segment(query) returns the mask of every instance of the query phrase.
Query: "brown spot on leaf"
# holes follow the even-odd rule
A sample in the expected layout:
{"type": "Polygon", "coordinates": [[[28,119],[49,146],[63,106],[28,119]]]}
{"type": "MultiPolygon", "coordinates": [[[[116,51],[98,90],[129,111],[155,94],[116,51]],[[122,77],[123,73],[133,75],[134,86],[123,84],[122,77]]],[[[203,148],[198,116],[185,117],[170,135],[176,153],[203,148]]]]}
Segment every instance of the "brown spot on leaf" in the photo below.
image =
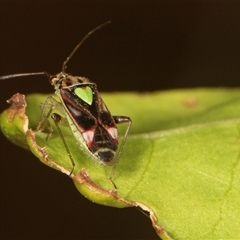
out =
{"type": "Polygon", "coordinates": [[[193,108],[197,106],[199,102],[198,101],[195,97],[188,97],[188,98],[184,100],[183,104],[184,106],[189,108],[193,108]]]}
{"type": "Polygon", "coordinates": [[[81,169],[81,170],[78,175],[82,181],[82,182],[86,184],[92,189],[93,189],[99,193],[106,195],[110,195],[117,199],[119,198],[117,191],[118,190],[110,190],[104,189],[100,187],[95,183],[92,181],[87,172],[86,169],[81,169]]]}

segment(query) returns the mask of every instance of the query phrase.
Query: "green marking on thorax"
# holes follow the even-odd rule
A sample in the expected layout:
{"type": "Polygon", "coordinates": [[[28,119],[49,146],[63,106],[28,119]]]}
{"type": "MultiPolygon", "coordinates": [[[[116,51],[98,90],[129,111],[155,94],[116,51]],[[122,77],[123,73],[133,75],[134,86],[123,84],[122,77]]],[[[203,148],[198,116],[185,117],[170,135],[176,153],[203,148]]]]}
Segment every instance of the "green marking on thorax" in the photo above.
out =
{"type": "Polygon", "coordinates": [[[85,87],[80,87],[75,89],[74,91],[77,96],[82,100],[88,104],[91,105],[93,101],[93,93],[91,88],[87,86],[85,87]]]}

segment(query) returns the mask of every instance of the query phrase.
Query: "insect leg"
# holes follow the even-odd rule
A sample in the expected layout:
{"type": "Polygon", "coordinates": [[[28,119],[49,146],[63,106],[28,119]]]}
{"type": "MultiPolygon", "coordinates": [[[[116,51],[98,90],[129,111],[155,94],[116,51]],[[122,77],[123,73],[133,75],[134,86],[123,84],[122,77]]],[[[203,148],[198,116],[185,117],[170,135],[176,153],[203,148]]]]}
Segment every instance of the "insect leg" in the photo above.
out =
{"type": "Polygon", "coordinates": [[[41,104],[40,107],[42,112],[41,115],[39,122],[37,126],[36,131],[40,131],[44,130],[45,126],[47,126],[49,133],[47,137],[47,141],[51,135],[53,131],[53,130],[49,122],[49,118],[52,113],[53,110],[55,109],[59,111],[64,113],[62,109],[61,111],[62,107],[61,104],[55,99],[51,96],[50,96],[46,99],[45,103],[41,104]]]}
{"type": "Polygon", "coordinates": [[[114,187],[115,188],[117,188],[114,182],[113,181],[114,171],[115,173],[116,167],[118,162],[123,149],[125,143],[127,138],[128,133],[130,129],[132,122],[131,118],[126,116],[113,116],[113,118],[116,124],[127,123],[128,123],[128,125],[124,135],[124,137],[121,144],[119,149],[117,153],[116,160],[116,161],[113,167],[109,176],[109,180],[110,180],[114,187]]]}
{"type": "Polygon", "coordinates": [[[41,131],[45,128],[46,124],[49,131],[49,133],[46,140],[48,140],[51,135],[53,131],[52,127],[49,121],[49,119],[50,115],[54,122],[59,135],[63,143],[65,150],[66,150],[70,160],[72,164],[72,168],[69,175],[70,177],[73,172],[75,165],[75,163],[66,142],[63,134],[59,126],[60,125],[62,125],[67,126],[68,124],[66,119],[57,113],[51,113],[55,110],[56,110],[64,115],[64,110],[60,102],[59,102],[54,98],[51,96],[46,99],[45,104],[41,104],[42,114],[36,130],[41,131]]]}
{"type": "Polygon", "coordinates": [[[67,153],[72,164],[72,168],[70,173],[69,176],[71,176],[71,174],[72,174],[75,167],[75,163],[73,159],[72,155],[65,140],[64,136],[59,126],[59,123],[60,125],[62,121],[62,117],[58,114],[56,113],[52,113],[51,115],[51,119],[52,118],[54,122],[61,139],[65,149],[66,149],[67,153]]]}

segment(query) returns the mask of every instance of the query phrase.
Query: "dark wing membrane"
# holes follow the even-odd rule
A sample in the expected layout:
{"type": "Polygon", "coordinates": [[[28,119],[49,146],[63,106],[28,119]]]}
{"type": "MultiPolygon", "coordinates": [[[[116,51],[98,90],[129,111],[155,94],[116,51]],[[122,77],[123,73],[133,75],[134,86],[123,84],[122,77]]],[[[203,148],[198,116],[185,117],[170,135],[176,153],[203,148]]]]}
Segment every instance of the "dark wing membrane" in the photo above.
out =
{"type": "Polygon", "coordinates": [[[117,128],[116,125],[116,124],[110,112],[102,99],[95,86],[95,90],[94,88],[95,94],[95,102],[92,104],[95,104],[95,108],[97,109],[97,118],[99,123],[107,129],[110,127],[114,127],[117,128]]]}
{"type": "Polygon", "coordinates": [[[95,131],[93,140],[88,146],[90,151],[103,163],[107,165],[112,165],[115,154],[117,150],[118,144],[118,140],[113,138],[112,137],[105,128],[98,126],[95,131]]]}
{"type": "Polygon", "coordinates": [[[100,126],[98,126],[95,130],[93,140],[89,147],[89,149],[90,147],[92,152],[95,152],[102,148],[104,149],[107,148],[111,150],[116,151],[117,149],[118,140],[111,137],[111,136],[106,129],[100,126]]]}

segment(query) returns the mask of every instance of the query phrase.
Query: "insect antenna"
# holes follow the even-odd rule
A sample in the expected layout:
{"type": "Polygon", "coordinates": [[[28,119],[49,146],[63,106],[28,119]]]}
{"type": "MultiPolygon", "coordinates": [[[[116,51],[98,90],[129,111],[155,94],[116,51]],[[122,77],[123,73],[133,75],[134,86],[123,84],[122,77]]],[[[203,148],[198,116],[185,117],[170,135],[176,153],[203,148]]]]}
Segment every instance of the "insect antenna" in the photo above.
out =
{"type": "Polygon", "coordinates": [[[62,71],[64,74],[67,67],[67,64],[71,58],[75,53],[77,50],[90,35],[101,28],[111,23],[111,21],[108,21],[104,23],[95,28],[85,35],[83,38],[77,45],[73,50],[71,53],[66,59],[63,63],[62,67],[62,71]]]}
{"type": "Polygon", "coordinates": [[[12,74],[8,75],[0,76],[0,80],[3,80],[17,77],[30,76],[40,75],[44,75],[48,77],[52,76],[48,73],[46,72],[34,72],[32,73],[26,73],[12,74]]]}
{"type": "MultiPolygon", "coordinates": [[[[62,68],[62,72],[64,73],[67,67],[67,64],[71,58],[77,50],[88,37],[93,33],[103,27],[111,23],[111,21],[108,21],[104,23],[95,28],[85,35],[85,36],[77,45],[73,50],[71,53],[63,63],[62,68]]],[[[27,76],[46,75],[49,79],[52,75],[46,72],[34,72],[32,73],[26,73],[12,74],[8,75],[0,76],[0,80],[4,80],[12,78],[27,76]]]]}

